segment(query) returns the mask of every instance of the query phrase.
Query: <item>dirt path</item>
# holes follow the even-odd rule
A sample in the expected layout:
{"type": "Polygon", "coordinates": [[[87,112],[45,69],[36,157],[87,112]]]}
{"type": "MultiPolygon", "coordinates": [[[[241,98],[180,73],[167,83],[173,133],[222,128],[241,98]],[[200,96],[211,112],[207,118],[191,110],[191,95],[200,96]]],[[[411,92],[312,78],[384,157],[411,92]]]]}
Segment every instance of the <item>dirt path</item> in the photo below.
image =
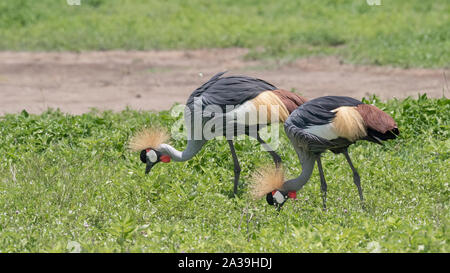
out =
{"type": "Polygon", "coordinates": [[[94,107],[101,109],[123,110],[127,105],[134,109],[157,110],[169,109],[175,102],[184,103],[191,92],[217,72],[228,70],[228,75],[243,74],[261,78],[281,88],[289,90],[294,88],[308,98],[312,98],[325,95],[348,95],[359,99],[368,94],[374,93],[385,99],[395,97],[400,98],[425,92],[432,97],[448,96],[450,76],[449,70],[437,69],[401,69],[385,67],[361,66],[342,64],[335,58],[315,58],[301,59],[289,64],[278,64],[273,62],[251,61],[243,61],[246,49],[208,49],[210,50],[127,52],[123,51],[67,53],[0,52],[0,114],[20,112],[23,108],[32,113],[39,113],[49,108],[59,108],[65,112],[80,114],[94,107]]]}

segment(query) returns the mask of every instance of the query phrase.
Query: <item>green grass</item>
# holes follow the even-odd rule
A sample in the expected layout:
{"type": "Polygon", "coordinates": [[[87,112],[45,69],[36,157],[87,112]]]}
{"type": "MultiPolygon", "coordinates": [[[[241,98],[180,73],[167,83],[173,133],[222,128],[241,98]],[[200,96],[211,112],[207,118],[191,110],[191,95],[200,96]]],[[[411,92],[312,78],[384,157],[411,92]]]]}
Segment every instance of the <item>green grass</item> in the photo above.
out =
{"type": "MultiPolygon", "coordinates": [[[[316,168],[311,179],[299,193],[297,201],[289,200],[279,214],[263,200],[251,201],[247,190],[249,175],[259,166],[272,161],[266,152],[259,152],[256,142],[247,139],[238,141],[236,146],[243,170],[239,195],[233,198],[233,167],[227,144],[224,140],[212,141],[192,160],[184,163],[158,164],[147,177],[137,155],[128,151],[125,146],[132,133],[143,126],[163,125],[169,128],[176,120],[166,111],[155,113],[126,110],[119,113],[93,111],[78,117],[51,110],[40,115],[8,114],[0,118],[0,252],[64,252],[79,244],[82,252],[368,252],[372,251],[393,252],[450,252],[449,215],[449,132],[450,102],[447,98],[433,99],[422,96],[416,99],[381,101],[373,97],[364,100],[368,103],[373,103],[394,117],[399,125],[402,136],[381,146],[361,141],[350,149],[350,154],[360,172],[367,210],[362,210],[350,170],[343,156],[326,153],[323,162],[328,183],[328,211],[322,211],[319,176],[316,168]]],[[[280,151],[290,178],[301,172],[297,158],[283,132],[280,151]]],[[[183,149],[184,141],[173,141],[174,146],[183,149]]]]}
{"type": "Polygon", "coordinates": [[[302,56],[319,55],[337,55],[350,62],[407,67],[449,67],[450,61],[450,1],[403,0],[393,1],[381,0],[382,6],[369,6],[365,0],[322,0],[318,1],[304,0],[299,1],[283,0],[276,1],[262,0],[219,1],[199,0],[186,1],[182,0],[167,1],[147,0],[134,1],[118,0],[81,0],[81,6],[68,6],[65,0],[44,0],[38,1],[16,0],[5,0],[0,2],[0,50],[30,50],[34,51],[63,50],[77,51],[123,49],[127,50],[220,48],[239,47],[250,48],[249,58],[281,58],[289,60],[302,56]]]}

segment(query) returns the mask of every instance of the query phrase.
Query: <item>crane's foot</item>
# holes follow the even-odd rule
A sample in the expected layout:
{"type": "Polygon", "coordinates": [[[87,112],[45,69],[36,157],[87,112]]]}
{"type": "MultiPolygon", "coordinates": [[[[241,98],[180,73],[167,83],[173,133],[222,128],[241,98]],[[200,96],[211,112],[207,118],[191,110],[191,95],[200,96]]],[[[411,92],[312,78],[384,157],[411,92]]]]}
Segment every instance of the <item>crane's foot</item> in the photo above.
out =
{"type": "Polygon", "coordinates": [[[276,207],[278,211],[279,211],[284,204],[289,198],[296,199],[296,193],[297,192],[293,191],[287,193],[283,193],[277,190],[271,192],[266,195],[266,200],[269,205],[272,205],[276,207]]]}
{"type": "Polygon", "coordinates": [[[367,206],[366,208],[365,200],[364,199],[360,201],[362,210],[365,211],[367,211],[367,206]]]}

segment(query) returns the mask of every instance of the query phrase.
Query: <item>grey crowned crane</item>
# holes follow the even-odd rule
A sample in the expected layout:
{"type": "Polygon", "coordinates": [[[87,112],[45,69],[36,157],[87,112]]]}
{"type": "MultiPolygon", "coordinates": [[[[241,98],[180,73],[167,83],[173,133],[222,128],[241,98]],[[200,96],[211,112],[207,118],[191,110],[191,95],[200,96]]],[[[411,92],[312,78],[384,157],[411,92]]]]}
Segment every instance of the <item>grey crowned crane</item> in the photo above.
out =
{"type": "Polygon", "coordinates": [[[288,198],[295,198],[297,192],[307,183],[310,178],[316,162],[317,162],[320,178],[324,210],[326,207],[327,186],[321,162],[321,154],[327,150],[331,151],[336,154],[342,153],[346,159],[353,173],[353,180],[358,190],[359,196],[363,205],[363,194],[360,182],[360,177],[352,162],[348,153],[348,147],[359,140],[365,140],[380,144],[387,139],[395,139],[399,133],[397,125],[393,118],[375,106],[366,104],[353,98],[340,96],[326,96],[310,100],[293,111],[284,123],[285,131],[295,149],[302,166],[302,172],[298,177],[284,182],[283,172],[278,169],[271,171],[260,172],[255,175],[252,187],[254,197],[259,198],[265,195],[267,202],[280,208],[288,198]]]}
{"type": "Polygon", "coordinates": [[[185,108],[185,121],[187,132],[187,145],[185,151],[179,151],[165,142],[170,137],[159,128],[142,130],[131,139],[130,144],[131,149],[140,153],[140,160],[146,164],[146,173],[149,173],[153,166],[159,162],[170,162],[171,160],[179,162],[186,161],[194,157],[202,148],[207,141],[217,136],[225,136],[229,145],[234,165],[234,193],[237,193],[241,168],[234,147],[233,136],[245,134],[255,138],[271,156],[278,167],[281,162],[281,158],[259,135],[258,130],[268,125],[273,116],[278,117],[277,121],[284,122],[291,112],[307,100],[291,92],[278,89],[273,85],[263,80],[245,76],[234,76],[222,77],[225,72],[217,74],[193,92],[188,99],[185,108]],[[263,108],[266,112],[266,119],[256,120],[248,118],[248,114],[259,115],[263,108]],[[209,125],[210,136],[205,136],[205,129],[209,125]],[[243,119],[237,119],[238,116],[247,116],[243,119]]]}

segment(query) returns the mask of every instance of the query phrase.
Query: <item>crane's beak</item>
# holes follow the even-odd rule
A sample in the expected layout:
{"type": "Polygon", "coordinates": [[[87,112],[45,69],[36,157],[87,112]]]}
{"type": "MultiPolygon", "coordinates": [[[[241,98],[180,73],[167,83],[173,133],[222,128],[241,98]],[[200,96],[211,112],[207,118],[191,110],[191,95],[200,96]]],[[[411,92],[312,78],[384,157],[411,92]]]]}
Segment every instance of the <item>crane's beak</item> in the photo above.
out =
{"type": "Polygon", "coordinates": [[[154,163],[147,161],[146,165],[145,174],[146,174],[150,173],[151,170],[154,164],[154,163]]]}

